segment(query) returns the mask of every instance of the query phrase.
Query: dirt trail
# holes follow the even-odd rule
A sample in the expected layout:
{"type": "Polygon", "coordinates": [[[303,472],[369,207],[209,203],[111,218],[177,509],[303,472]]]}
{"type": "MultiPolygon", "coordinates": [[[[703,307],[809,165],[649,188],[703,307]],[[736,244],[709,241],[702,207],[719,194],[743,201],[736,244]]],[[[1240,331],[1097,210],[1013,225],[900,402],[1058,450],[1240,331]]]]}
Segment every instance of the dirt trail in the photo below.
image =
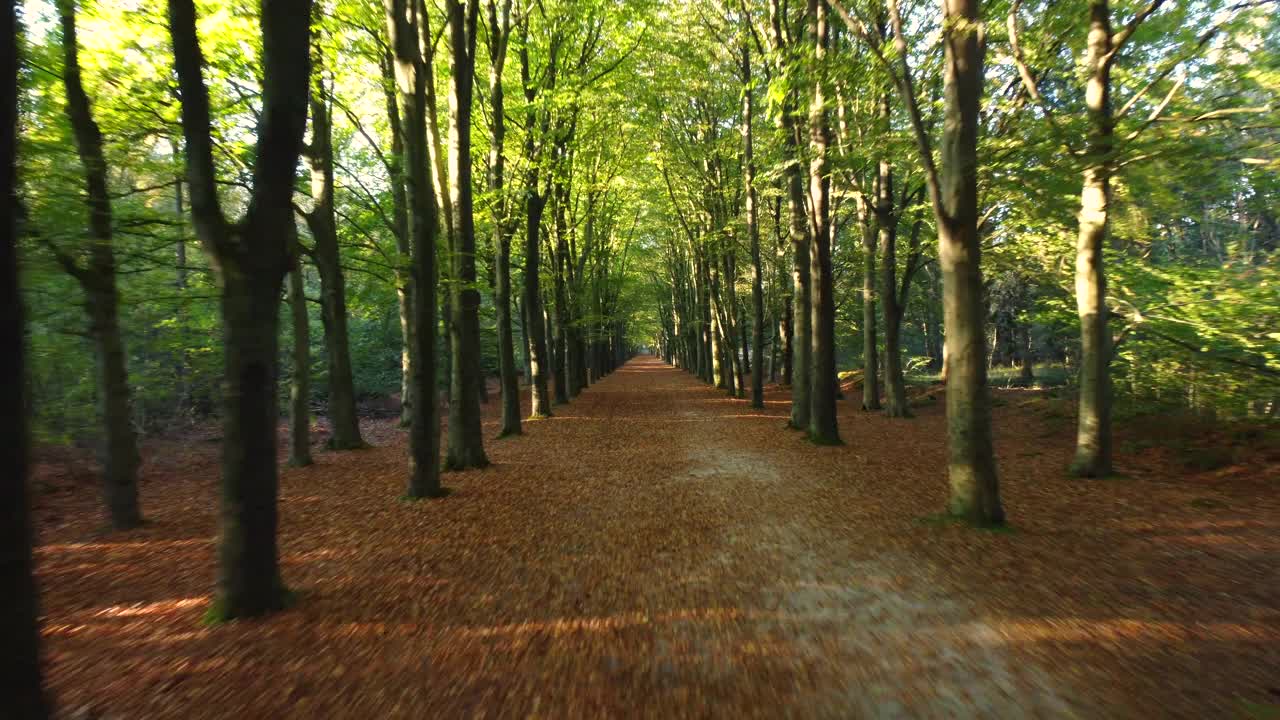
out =
{"type": "MultiPolygon", "coordinates": [[[[406,445],[393,420],[365,425],[373,450],[318,454],[316,467],[282,471],[280,535],[284,580],[301,593],[297,607],[266,620],[203,629],[198,623],[214,578],[216,458],[207,444],[181,457],[168,452],[149,459],[141,485],[149,526],[127,534],[95,535],[92,493],[45,495],[37,550],[50,686],[63,711],[98,718],[311,717],[830,717],[1129,717],[1159,706],[1165,717],[1227,716],[1232,698],[1266,688],[1280,633],[1269,574],[1276,575],[1274,499],[1226,500],[1222,521],[1244,544],[1176,559],[1195,573],[1180,585],[1158,574],[1189,541],[1135,535],[1134,520],[1180,523],[1152,485],[1109,486],[1107,498],[1051,486],[1008,455],[1029,452],[1011,433],[1043,433],[1027,421],[998,424],[1002,471],[1019,534],[1003,535],[919,523],[943,501],[941,418],[935,410],[909,422],[887,420],[841,406],[846,447],[818,448],[783,427],[788,400],[775,389],[761,412],[651,358],[638,358],[515,438],[487,443],[493,468],[445,476],[453,493],[442,501],[403,503],[406,445]],[[1082,509],[1102,519],[1089,534],[1063,535],[1061,518],[1082,509]],[[1164,588],[1187,591],[1198,593],[1184,613],[1164,588]],[[1089,577],[1058,571],[1054,562],[1095,569],[1089,577]]],[[[486,411],[486,436],[496,434],[494,402],[486,411]]],[[[1041,439],[1034,453],[1068,451],[1041,439]]]]}
{"type": "Polygon", "coordinates": [[[738,504],[738,510],[725,524],[709,570],[712,584],[739,585],[744,577],[767,578],[764,583],[735,597],[737,614],[752,620],[727,633],[708,632],[699,642],[723,651],[761,637],[771,637],[777,656],[790,658],[808,682],[802,691],[786,698],[784,709],[799,716],[890,718],[899,717],[1069,717],[1078,714],[1046,671],[1008,658],[1000,635],[963,602],[950,598],[929,565],[916,558],[887,553],[857,560],[847,556],[851,540],[846,529],[825,525],[810,510],[822,479],[797,468],[785,468],[744,434],[728,432],[721,403],[702,386],[692,382],[675,398],[680,416],[695,419],[688,431],[678,432],[691,466],[687,475],[704,490],[694,498],[717,505],[738,504]]]}

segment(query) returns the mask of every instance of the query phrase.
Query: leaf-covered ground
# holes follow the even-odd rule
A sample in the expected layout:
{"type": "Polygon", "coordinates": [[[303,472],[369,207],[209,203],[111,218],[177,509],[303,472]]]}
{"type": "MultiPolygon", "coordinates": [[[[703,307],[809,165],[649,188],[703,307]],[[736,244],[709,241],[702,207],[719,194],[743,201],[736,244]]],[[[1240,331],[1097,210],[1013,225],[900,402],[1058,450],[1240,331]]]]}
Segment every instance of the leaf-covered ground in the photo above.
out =
{"type": "MultiPolygon", "coordinates": [[[[438,502],[402,503],[406,441],[391,419],[365,422],[372,449],[347,453],[316,452],[317,466],[282,470],[281,543],[285,580],[302,595],[296,608],[269,619],[206,628],[199,625],[214,578],[216,441],[150,445],[141,490],[150,524],[137,532],[101,534],[95,494],[54,461],[38,472],[39,565],[48,683],[63,712],[80,717],[680,717],[1233,717],[1280,700],[1280,515],[1275,454],[1193,475],[1160,453],[1136,446],[1119,460],[1123,477],[1095,482],[1067,479],[1071,426],[1035,393],[999,393],[995,415],[1002,484],[1014,532],[977,531],[928,520],[945,500],[941,404],[925,404],[909,422],[861,413],[856,398],[840,402],[843,447],[815,447],[783,426],[789,400],[776,388],[760,412],[650,358],[639,358],[514,439],[488,442],[492,468],[446,476],[452,495],[438,502]]],[[[495,434],[496,401],[487,408],[487,436],[495,434]]]]}

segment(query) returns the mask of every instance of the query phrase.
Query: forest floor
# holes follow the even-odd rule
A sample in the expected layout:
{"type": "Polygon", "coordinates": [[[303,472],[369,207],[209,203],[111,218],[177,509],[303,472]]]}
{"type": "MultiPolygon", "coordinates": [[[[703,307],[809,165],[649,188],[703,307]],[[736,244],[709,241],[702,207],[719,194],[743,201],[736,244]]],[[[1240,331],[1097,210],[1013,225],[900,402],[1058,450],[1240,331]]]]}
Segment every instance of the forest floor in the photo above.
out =
{"type": "MultiPolygon", "coordinates": [[[[1010,531],[975,530],[929,519],[946,501],[942,404],[924,401],[911,421],[860,412],[858,397],[839,403],[843,447],[816,447],[783,426],[789,403],[784,389],[772,388],[761,412],[649,357],[635,360],[517,438],[487,442],[492,468],[445,476],[453,494],[440,501],[404,503],[405,436],[392,419],[365,421],[371,449],[341,454],[317,449],[314,467],[282,470],[280,539],[284,577],[300,595],[297,606],[269,619],[202,627],[215,571],[217,440],[150,441],[140,488],[149,525],[129,533],[102,533],[92,483],[54,460],[37,468],[38,561],[48,683],[64,714],[78,718],[583,717],[1262,717],[1280,701],[1280,459],[1264,445],[1203,470],[1163,445],[1124,436],[1115,479],[1083,481],[1065,477],[1073,435],[1070,420],[1042,393],[1009,390],[996,393],[996,442],[1010,531]]],[[[486,407],[486,437],[495,434],[496,400],[486,407]]]]}

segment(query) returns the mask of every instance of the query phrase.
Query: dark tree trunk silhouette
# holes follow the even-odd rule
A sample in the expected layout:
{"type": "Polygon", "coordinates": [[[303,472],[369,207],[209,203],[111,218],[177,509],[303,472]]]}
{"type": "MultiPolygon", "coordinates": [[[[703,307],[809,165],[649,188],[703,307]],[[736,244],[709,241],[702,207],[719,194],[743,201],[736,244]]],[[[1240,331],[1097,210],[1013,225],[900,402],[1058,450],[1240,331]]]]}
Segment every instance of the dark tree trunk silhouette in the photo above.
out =
{"type": "Polygon", "coordinates": [[[5,706],[17,718],[40,720],[48,716],[49,709],[42,688],[39,649],[37,591],[33,575],[32,538],[28,489],[28,441],[24,321],[18,275],[15,179],[17,105],[18,101],[18,28],[15,1],[6,0],[0,8],[0,36],[8,40],[0,44],[0,200],[6,209],[0,229],[0,388],[0,432],[7,441],[0,443],[0,588],[0,648],[0,688],[5,706]]]}
{"type": "Polygon", "coordinates": [[[196,30],[196,13],[193,0],[170,0],[169,20],[180,92],[192,211],[197,233],[216,266],[221,289],[225,367],[222,488],[218,591],[210,617],[221,619],[258,615],[283,608],[289,598],[279,572],[277,541],[277,470],[276,451],[279,299],[283,279],[291,264],[294,215],[292,204],[293,185],[306,122],[310,65],[309,22],[310,0],[278,0],[263,4],[260,22],[263,42],[263,102],[253,174],[253,187],[244,218],[230,223],[219,203],[211,133],[209,98],[204,82],[204,61],[196,30]]]}

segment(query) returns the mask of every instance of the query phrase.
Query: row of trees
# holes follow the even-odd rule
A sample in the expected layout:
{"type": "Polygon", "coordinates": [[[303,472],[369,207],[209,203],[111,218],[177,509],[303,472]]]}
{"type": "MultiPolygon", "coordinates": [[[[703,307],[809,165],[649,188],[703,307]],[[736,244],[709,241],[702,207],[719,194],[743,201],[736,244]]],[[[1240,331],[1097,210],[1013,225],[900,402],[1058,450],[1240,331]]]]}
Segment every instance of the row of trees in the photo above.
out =
{"type": "MultiPolygon", "coordinates": [[[[521,433],[520,362],[532,396],[531,418],[545,417],[626,359],[636,307],[635,218],[618,175],[631,159],[623,127],[598,121],[624,99],[610,80],[636,50],[643,27],[632,9],[605,2],[516,3],[511,0],[449,0],[439,7],[416,0],[269,0],[222,9],[187,0],[126,6],[61,1],[6,7],[7,37],[27,39],[20,72],[16,50],[6,63],[6,90],[5,191],[17,210],[6,225],[5,270],[16,278],[15,248],[23,247],[25,301],[33,308],[31,352],[44,358],[87,337],[101,448],[106,514],[116,530],[143,522],[138,486],[140,433],[174,416],[217,414],[223,426],[218,584],[211,620],[271,613],[290,602],[277,559],[277,436],[282,368],[290,370],[291,464],[311,463],[311,303],[319,304],[324,348],[323,379],[331,450],[361,449],[356,368],[370,350],[352,346],[352,313],[399,315],[394,354],[409,445],[408,498],[443,495],[441,473],[487,465],[480,404],[487,401],[486,368],[496,364],[500,381],[503,436],[521,433]],[[441,454],[440,390],[447,399],[448,439],[441,454]],[[162,389],[139,401],[139,388],[159,378],[162,389]],[[204,258],[187,254],[189,233],[199,240],[204,258]],[[513,83],[522,92],[509,112],[505,89],[513,83]],[[222,341],[207,344],[200,336],[220,326],[222,341]],[[84,302],[67,301],[68,280],[84,302]],[[161,408],[147,423],[139,407],[161,408]],[[219,348],[221,362],[204,359],[219,348]]],[[[6,457],[6,578],[12,579],[6,627],[13,630],[15,697],[33,717],[39,710],[23,444],[6,457]]],[[[37,367],[26,385],[21,352],[5,355],[12,391],[34,388],[37,426],[56,439],[53,409],[77,399],[58,392],[37,367]]],[[[22,394],[5,393],[15,437],[26,437],[22,394]]],[[[22,319],[6,314],[5,337],[21,349],[22,319]]]]}
{"type": "Polygon", "coordinates": [[[799,5],[765,0],[690,7],[683,17],[700,35],[670,40],[684,62],[672,69],[688,90],[653,110],[665,192],[676,223],[665,238],[661,346],[670,360],[696,374],[760,406],[763,378],[783,364],[782,381],[792,385],[791,425],[821,444],[840,442],[835,413],[839,325],[858,327],[864,409],[909,416],[904,327],[913,308],[919,344],[946,377],[951,513],[981,525],[1003,522],[992,449],[987,367],[1002,358],[1021,363],[1024,377],[1031,376],[1036,329],[1046,357],[1072,360],[1079,400],[1075,474],[1095,478],[1112,473],[1113,374],[1119,346],[1136,350],[1121,366],[1131,391],[1150,353],[1179,353],[1179,363],[1233,379],[1246,399],[1232,410],[1275,405],[1278,336],[1247,314],[1260,311],[1273,321],[1275,302],[1237,288],[1275,275],[1272,200],[1275,161],[1251,156],[1275,143],[1275,76],[1243,67],[1246,58],[1276,60],[1268,2],[1170,7],[1162,2],[985,3],[945,0],[938,10],[889,2],[815,0],[799,5]],[[1238,244],[1220,258],[1195,257],[1164,264],[1151,254],[1186,210],[1153,202],[1133,189],[1172,169],[1185,178],[1208,170],[1225,183],[1197,197],[1225,209],[1238,244]],[[1167,287],[1109,284],[1112,262],[1127,281],[1136,273],[1163,274],[1167,287]],[[1204,294],[1194,310],[1168,307],[1170,295],[1204,294]],[[772,243],[762,244],[761,204],[771,209],[772,243]],[[839,312],[843,297],[860,301],[861,318],[839,312]],[[1204,275],[1220,276],[1229,287],[1207,292],[1204,275]],[[1145,219],[1112,232],[1125,212],[1145,219]],[[1070,251],[1064,241],[1072,224],[1076,241],[1070,251]],[[1064,312],[1069,299],[1075,303],[1074,323],[1064,312]],[[1227,300],[1212,313],[1202,304],[1227,300]],[[1074,257],[1073,277],[1062,269],[1074,257]],[[770,119],[771,134],[756,129],[770,119]]]}
{"type": "Polygon", "coordinates": [[[442,472],[487,466],[480,405],[486,400],[484,346],[498,358],[504,436],[521,433],[517,339],[522,347],[534,418],[546,416],[626,359],[633,236],[617,177],[627,158],[616,143],[620,130],[593,122],[592,115],[619,96],[599,90],[636,47],[610,28],[625,24],[627,11],[608,3],[447,2],[440,9],[415,0],[314,2],[273,0],[231,16],[184,0],[130,9],[63,1],[29,6],[19,185],[13,195],[31,268],[24,283],[32,306],[61,308],[47,295],[66,277],[79,286],[94,366],[107,516],[116,530],[141,524],[135,362],[167,364],[171,374],[169,406],[198,407],[195,377],[205,370],[193,356],[209,351],[184,331],[157,352],[131,350],[124,317],[164,312],[161,298],[122,297],[121,286],[146,293],[169,284],[179,302],[166,323],[189,331],[205,307],[217,307],[222,386],[202,402],[220,404],[223,455],[218,589],[211,618],[230,619],[280,610],[289,600],[276,557],[280,369],[291,365],[289,461],[311,463],[310,303],[319,294],[330,449],[362,448],[350,335],[350,272],[369,274],[378,282],[368,306],[397,308],[403,421],[410,427],[408,498],[438,497],[442,472]],[[522,91],[518,144],[510,144],[504,87],[513,81],[522,91]],[[485,50],[490,71],[484,103],[476,99],[478,50],[485,50]],[[448,436],[442,462],[438,390],[447,396],[448,436]],[[476,112],[488,130],[484,154],[473,148],[476,112]],[[481,336],[482,307],[497,317],[492,343],[481,336]],[[203,262],[185,252],[191,230],[205,251],[203,262]],[[476,156],[487,158],[483,183],[475,179],[476,156]],[[513,183],[505,168],[513,161],[523,177],[513,183]],[[518,55],[517,72],[506,61],[510,47],[518,55]],[[240,19],[257,15],[257,31],[240,19]],[[77,32],[86,17],[93,34],[77,32]]]}

